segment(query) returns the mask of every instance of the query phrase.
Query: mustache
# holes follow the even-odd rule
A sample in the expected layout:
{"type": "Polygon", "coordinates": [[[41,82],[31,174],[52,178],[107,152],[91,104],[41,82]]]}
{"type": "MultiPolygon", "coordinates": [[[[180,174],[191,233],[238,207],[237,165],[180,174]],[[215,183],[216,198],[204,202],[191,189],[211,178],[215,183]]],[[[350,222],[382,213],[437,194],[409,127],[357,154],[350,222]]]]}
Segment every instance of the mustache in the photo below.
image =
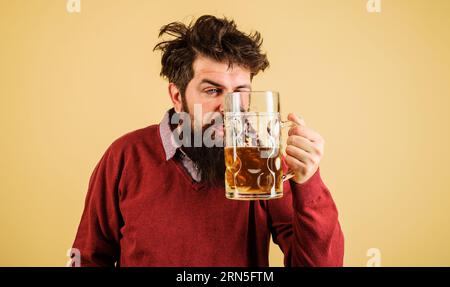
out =
{"type": "Polygon", "coordinates": [[[224,121],[224,117],[223,113],[215,112],[206,113],[201,116],[190,115],[190,114],[183,112],[179,113],[173,112],[170,118],[170,122],[174,140],[178,146],[190,147],[194,146],[195,147],[205,146],[210,147],[214,146],[223,147],[223,141],[225,128],[224,121]]]}
{"type": "Polygon", "coordinates": [[[224,127],[224,119],[222,114],[221,116],[217,116],[211,119],[209,123],[203,125],[202,128],[204,130],[205,130],[211,127],[216,127],[214,128],[220,127],[224,127]]]}
{"type": "MultiPolygon", "coordinates": [[[[220,127],[218,126],[223,127],[224,125],[224,115],[221,113],[216,112],[215,114],[220,114],[211,118],[212,119],[206,118],[202,119],[201,124],[202,122],[202,129],[206,129],[213,126],[220,127]],[[203,122],[208,122],[206,123],[203,122]]],[[[197,125],[195,119],[193,119],[189,114],[189,118],[183,117],[179,117],[178,122],[177,124],[171,121],[171,122],[172,129],[185,125],[187,120],[190,120],[191,127],[196,127],[197,125]]],[[[170,118],[176,114],[175,112],[170,115],[170,118]]]]}

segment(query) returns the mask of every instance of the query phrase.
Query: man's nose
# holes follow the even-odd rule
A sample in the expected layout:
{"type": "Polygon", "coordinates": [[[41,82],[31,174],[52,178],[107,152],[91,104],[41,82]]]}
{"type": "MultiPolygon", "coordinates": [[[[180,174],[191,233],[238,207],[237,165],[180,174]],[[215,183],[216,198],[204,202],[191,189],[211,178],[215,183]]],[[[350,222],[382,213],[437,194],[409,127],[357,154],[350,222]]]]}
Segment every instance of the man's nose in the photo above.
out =
{"type": "Polygon", "coordinates": [[[236,91],[231,88],[227,88],[229,89],[225,89],[223,93],[219,98],[219,104],[218,108],[219,112],[223,115],[224,112],[225,100],[226,95],[229,94],[236,92],[236,91]]]}
{"type": "Polygon", "coordinates": [[[222,115],[224,111],[225,97],[228,92],[227,92],[222,95],[218,97],[218,104],[217,102],[218,107],[217,109],[222,115]]]}
{"type": "Polygon", "coordinates": [[[224,102],[225,98],[223,96],[222,98],[219,105],[219,111],[222,115],[224,111],[224,102]]]}

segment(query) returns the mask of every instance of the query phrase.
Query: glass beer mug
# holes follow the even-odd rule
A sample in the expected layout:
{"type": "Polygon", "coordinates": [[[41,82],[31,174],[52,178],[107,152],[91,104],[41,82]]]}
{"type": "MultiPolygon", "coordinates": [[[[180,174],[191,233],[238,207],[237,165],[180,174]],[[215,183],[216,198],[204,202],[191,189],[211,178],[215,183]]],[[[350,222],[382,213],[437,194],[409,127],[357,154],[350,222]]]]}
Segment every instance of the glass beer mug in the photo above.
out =
{"type": "Polygon", "coordinates": [[[283,196],[283,182],[295,174],[290,171],[284,174],[282,169],[281,132],[281,128],[296,125],[289,121],[281,122],[279,93],[272,91],[250,91],[248,92],[238,92],[227,94],[224,100],[224,118],[225,132],[224,149],[226,169],[225,174],[225,183],[226,197],[230,199],[247,200],[254,200],[279,198],[283,196]]]}

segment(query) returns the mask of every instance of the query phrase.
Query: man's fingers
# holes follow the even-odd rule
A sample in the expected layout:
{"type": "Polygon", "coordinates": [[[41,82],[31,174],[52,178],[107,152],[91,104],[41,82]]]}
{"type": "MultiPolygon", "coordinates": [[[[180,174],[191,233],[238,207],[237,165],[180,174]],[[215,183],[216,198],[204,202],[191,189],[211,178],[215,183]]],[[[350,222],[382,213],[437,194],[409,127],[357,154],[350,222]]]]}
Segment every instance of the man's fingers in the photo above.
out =
{"type": "Polygon", "coordinates": [[[294,113],[290,113],[288,116],[288,120],[292,121],[297,124],[302,126],[306,126],[306,124],[303,118],[298,116],[295,114],[294,113]]]}
{"type": "Polygon", "coordinates": [[[306,126],[297,126],[289,129],[288,135],[290,136],[295,135],[302,136],[308,139],[313,142],[319,142],[319,143],[323,141],[322,137],[316,132],[310,128],[306,126]]]}
{"type": "Polygon", "coordinates": [[[292,145],[290,145],[286,147],[286,154],[298,160],[307,165],[314,164],[314,156],[306,151],[300,148],[296,147],[292,145]]]}
{"type": "Polygon", "coordinates": [[[292,145],[301,148],[306,151],[310,153],[315,153],[320,154],[320,151],[316,144],[311,141],[308,139],[302,136],[294,135],[290,135],[292,136],[289,136],[286,143],[288,145],[292,145]]]}
{"type": "Polygon", "coordinates": [[[297,173],[298,172],[302,174],[303,177],[306,173],[307,169],[307,165],[294,157],[289,155],[288,154],[285,158],[286,163],[287,163],[291,170],[293,170],[297,173]]]}
{"type": "Polygon", "coordinates": [[[289,120],[299,125],[290,128],[288,134],[289,136],[293,135],[297,135],[302,136],[312,141],[313,142],[320,141],[321,137],[320,135],[313,130],[307,127],[305,122],[303,118],[293,113],[289,113],[288,117],[288,121],[289,120]]]}

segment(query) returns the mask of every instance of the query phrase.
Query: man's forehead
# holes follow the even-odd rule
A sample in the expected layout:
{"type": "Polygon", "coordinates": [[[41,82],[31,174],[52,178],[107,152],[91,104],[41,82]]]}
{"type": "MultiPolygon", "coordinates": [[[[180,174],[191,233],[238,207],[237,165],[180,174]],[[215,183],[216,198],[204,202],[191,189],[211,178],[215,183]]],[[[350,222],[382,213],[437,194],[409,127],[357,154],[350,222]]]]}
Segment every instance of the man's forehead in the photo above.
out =
{"type": "Polygon", "coordinates": [[[230,66],[227,62],[220,62],[204,57],[200,57],[195,60],[193,64],[194,74],[194,78],[201,80],[204,78],[210,78],[213,80],[218,80],[239,81],[250,82],[250,70],[238,65],[234,65],[230,66]]]}

